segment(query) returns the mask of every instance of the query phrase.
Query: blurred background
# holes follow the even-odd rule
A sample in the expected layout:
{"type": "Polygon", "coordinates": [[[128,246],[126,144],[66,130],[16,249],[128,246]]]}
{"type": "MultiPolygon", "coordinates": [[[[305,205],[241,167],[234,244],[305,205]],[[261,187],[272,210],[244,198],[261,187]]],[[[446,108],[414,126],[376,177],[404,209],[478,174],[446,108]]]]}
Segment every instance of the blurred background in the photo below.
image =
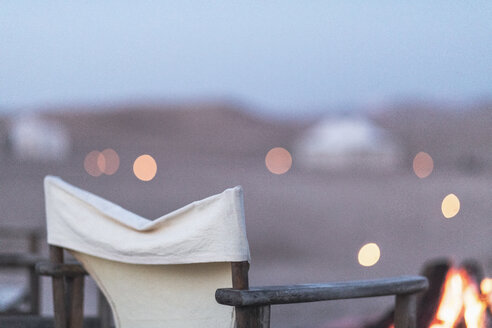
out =
{"type": "MultiPolygon", "coordinates": [[[[247,231],[252,254],[250,285],[303,283],[372,278],[419,273],[424,263],[438,257],[449,257],[458,263],[469,257],[478,260],[489,277],[492,273],[492,3],[488,1],[337,2],[181,1],[110,1],[103,2],[1,1],[0,10],[0,229],[5,232],[0,240],[0,252],[22,251],[24,245],[11,229],[45,230],[42,178],[49,173],[110,200],[142,216],[153,219],[194,201],[239,184],[244,188],[247,231]]],[[[392,297],[369,301],[362,300],[273,307],[272,327],[330,327],[383,314],[392,304],[392,297]]],[[[42,313],[52,313],[49,281],[42,279],[42,313]]],[[[22,277],[7,269],[0,272],[0,285],[22,284],[22,277]]],[[[94,313],[95,285],[87,284],[87,313],[94,313]]],[[[47,247],[42,236],[39,252],[46,254],[47,247]]]]}

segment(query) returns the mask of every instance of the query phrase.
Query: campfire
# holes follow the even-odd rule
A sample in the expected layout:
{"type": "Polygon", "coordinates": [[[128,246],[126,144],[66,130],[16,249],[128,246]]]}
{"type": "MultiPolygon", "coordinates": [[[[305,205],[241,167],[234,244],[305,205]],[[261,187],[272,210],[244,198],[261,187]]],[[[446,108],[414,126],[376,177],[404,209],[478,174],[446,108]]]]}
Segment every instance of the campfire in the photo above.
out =
{"type": "MultiPolygon", "coordinates": [[[[448,260],[436,260],[426,265],[422,273],[429,279],[429,289],[419,297],[417,307],[417,328],[492,328],[492,278],[485,278],[479,264],[474,261],[467,261],[458,266],[454,265],[448,260]]],[[[394,328],[393,322],[393,310],[376,322],[366,326],[366,328],[394,328]]]]}
{"type": "Polygon", "coordinates": [[[465,327],[470,328],[475,328],[486,327],[487,319],[488,295],[480,290],[477,282],[469,274],[464,268],[451,268],[446,275],[442,297],[434,319],[429,328],[441,328],[454,327],[460,324],[464,320],[465,327]]]}

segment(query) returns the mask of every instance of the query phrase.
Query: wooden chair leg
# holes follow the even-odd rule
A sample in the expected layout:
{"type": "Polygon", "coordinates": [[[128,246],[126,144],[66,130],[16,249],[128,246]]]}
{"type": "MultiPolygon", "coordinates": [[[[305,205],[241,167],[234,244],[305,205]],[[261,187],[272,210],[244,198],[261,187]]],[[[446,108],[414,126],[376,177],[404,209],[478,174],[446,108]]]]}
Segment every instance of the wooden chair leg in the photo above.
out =
{"type": "Polygon", "coordinates": [[[71,289],[70,302],[69,328],[83,328],[83,310],[84,288],[84,276],[78,276],[73,278],[71,289]]]}
{"type": "Polygon", "coordinates": [[[270,304],[265,306],[241,307],[236,307],[236,318],[237,328],[270,328],[270,304]]]}
{"type": "MultiPolygon", "coordinates": [[[[235,307],[236,317],[236,328],[270,328],[270,305],[265,306],[245,307],[235,307]]],[[[246,261],[242,262],[231,262],[233,284],[233,288],[238,289],[249,289],[249,277],[248,279],[249,263],[246,261]]]]}
{"type": "Polygon", "coordinates": [[[394,316],[395,328],[416,328],[416,294],[407,294],[405,295],[397,295],[396,298],[395,312],[394,316]]]}
{"type": "MultiPolygon", "coordinates": [[[[247,262],[231,262],[232,278],[232,284],[233,288],[238,289],[249,289],[249,277],[248,279],[249,263],[247,262]]],[[[249,318],[251,317],[251,313],[250,309],[241,307],[235,307],[236,321],[236,328],[246,328],[250,327],[249,322],[249,318]]]]}
{"type": "Polygon", "coordinates": [[[270,328],[270,305],[266,305],[268,306],[263,306],[258,308],[257,313],[257,320],[262,328],[270,328]]]}
{"type": "MultiPolygon", "coordinates": [[[[53,294],[54,310],[54,314],[55,328],[67,328],[67,317],[65,305],[65,288],[64,277],[60,276],[53,276],[52,281],[53,294]]],[[[63,264],[63,249],[59,247],[54,246],[50,246],[50,258],[53,263],[58,264],[63,264]]]]}

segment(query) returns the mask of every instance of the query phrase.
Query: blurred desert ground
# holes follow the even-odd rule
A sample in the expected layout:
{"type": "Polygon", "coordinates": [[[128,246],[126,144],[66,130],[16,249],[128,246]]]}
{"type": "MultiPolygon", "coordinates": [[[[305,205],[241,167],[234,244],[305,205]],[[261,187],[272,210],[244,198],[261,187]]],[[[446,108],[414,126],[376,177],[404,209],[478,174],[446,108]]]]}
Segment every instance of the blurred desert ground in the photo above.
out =
{"type": "MultiPolygon", "coordinates": [[[[42,180],[45,175],[52,174],[117,203],[134,212],[148,218],[156,218],[195,200],[203,198],[235,185],[243,185],[248,236],[252,255],[250,275],[251,285],[284,284],[375,278],[404,274],[417,274],[425,262],[437,257],[450,256],[458,262],[471,257],[480,261],[489,276],[492,272],[492,106],[487,103],[460,110],[445,110],[422,105],[404,105],[369,115],[370,119],[388,130],[404,151],[404,161],[393,170],[308,171],[296,164],[300,161],[293,152],[293,167],[284,175],[274,175],[265,168],[265,155],[271,148],[279,146],[291,150],[296,139],[319,118],[300,120],[283,120],[262,117],[247,109],[225,103],[129,106],[118,108],[43,112],[42,117],[67,127],[72,140],[72,152],[65,161],[44,163],[18,160],[9,153],[6,140],[10,117],[4,116],[0,122],[0,130],[3,146],[0,155],[0,189],[1,227],[34,227],[45,230],[42,180]],[[120,168],[114,175],[90,176],[84,169],[84,158],[92,150],[115,149],[120,157],[120,168]],[[140,154],[152,154],[159,168],[156,177],[150,182],[139,181],[132,172],[133,162],[140,154]],[[434,158],[434,171],[426,179],[419,179],[412,171],[412,158],[420,151],[428,152],[434,158]],[[357,260],[358,250],[367,242],[376,242],[382,251],[380,261],[372,267],[362,267],[357,260]],[[448,220],[441,213],[441,200],[449,193],[455,193],[462,203],[458,216],[448,220]]],[[[392,297],[380,299],[274,306],[272,316],[273,327],[330,327],[346,320],[382,315],[392,304],[392,297]]],[[[49,280],[43,279],[43,312],[51,312],[49,280]]],[[[94,284],[87,285],[87,312],[95,313],[94,284]]],[[[19,242],[0,241],[2,252],[19,247],[19,242]]],[[[3,275],[1,279],[14,279],[3,275]]]]}

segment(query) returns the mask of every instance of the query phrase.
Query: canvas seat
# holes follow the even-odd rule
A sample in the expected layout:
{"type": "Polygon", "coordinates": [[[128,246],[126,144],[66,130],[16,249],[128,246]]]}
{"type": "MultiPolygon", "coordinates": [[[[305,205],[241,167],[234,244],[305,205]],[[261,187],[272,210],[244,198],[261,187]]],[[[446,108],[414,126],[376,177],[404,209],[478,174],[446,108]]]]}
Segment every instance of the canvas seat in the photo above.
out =
{"type": "Polygon", "coordinates": [[[231,268],[230,263],[223,262],[168,265],[154,265],[132,264],[112,261],[73,251],[76,259],[80,262],[102,290],[112,308],[116,327],[152,328],[165,327],[219,327],[230,328],[234,326],[233,308],[220,305],[215,300],[214,296],[217,286],[223,286],[232,287],[231,268]]]}
{"type": "Polygon", "coordinates": [[[396,328],[412,327],[414,294],[426,288],[427,281],[421,277],[406,277],[382,280],[326,284],[249,288],[248,273],[250,256],[244,220],[241,187],[230,188],[220,194],[195,202],[152,221],[141,217],[93,194],[75,187],[55,177],[46,177],[45,184],[48,242],[50,246],[51,263],[38,267],[39,273],[53,276],[56,328],[82,328],[83,275],[87,273],[95,280],[109,302],[117,328],[204,327],[269,327],[270,305],[347,298],[389,295],[397,295],[396,328]],[[70,252],[83,266],[64,264],[63,250],[70,252]]]}

